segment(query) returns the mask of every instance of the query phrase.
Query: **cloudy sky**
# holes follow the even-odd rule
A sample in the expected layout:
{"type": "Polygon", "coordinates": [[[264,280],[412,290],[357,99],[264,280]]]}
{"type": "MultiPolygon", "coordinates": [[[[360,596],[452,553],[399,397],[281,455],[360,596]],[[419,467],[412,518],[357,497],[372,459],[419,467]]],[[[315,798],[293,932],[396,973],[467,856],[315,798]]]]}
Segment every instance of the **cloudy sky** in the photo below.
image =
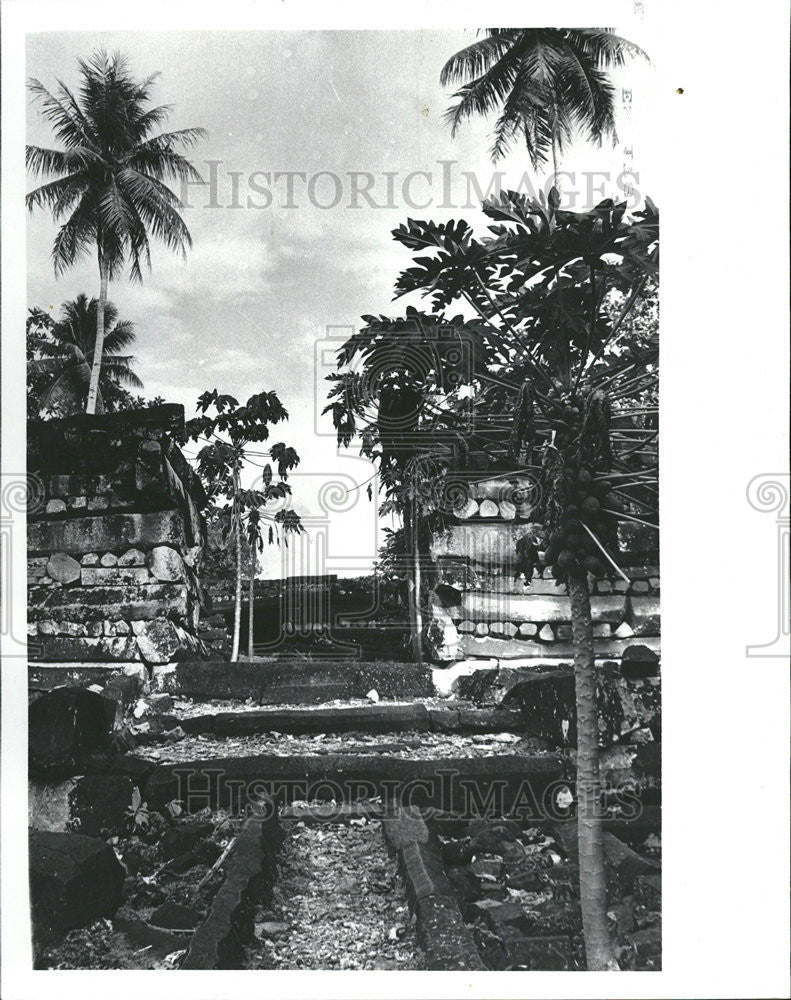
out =
{"type": "MultiPolygon", "coordinates": [[[[318,417],[325,402],[324,376],[332,369],[333,352],[366,312],[402,315],[408,300],[391,301],[394,280],[409,254],[391,239],[391,230],[408,217],[484,219],[477,206],[498,171],[502,187],[543,186],[520,149],[493,168],[487,156],[490,122],[471,121],[453,138],[441,118],[450,98],[439,82],[439,71],[449,55],[475,40],[475,30],[391,31],[49,33],[28,36],[27,73],[53,89],[58,78],[77,84],[76,57],[87,57],[98,47],[124,52],[139,78],[159,71],[155,98],[174,107],[168,129],[202,125],[209,134],[191,153],[205,184],[186,191],[184,217],[195,242],[186,262],[155,246],[152,270],[141,287],[119,280],[109,291],[122,316],[137,324],[136,367],[148,394],[184,404],[188,418],[200,392],[215,387],[244,401],[252,392],[275,390],[292,416],[274,435],[297,448],[303,463],[293,477],[294,505],[308,524],[309,538],[289,554],[288,572],[366,572],[381,542],[380,525],[362,487],[374,470],[353,451],[339,453],[328,417],[318,417]]],[[[619,146],[599,150],[580,140],[565,160],[564,196],[581,209],[609,195],[622,196],[621,172],[631,163],[640,175],[639,189],[660,200],[651,183],[651,67],[636,64],[616,74],[619,146]]],[[[56,281],[49,256],[56,227],[44,212],[35,212],[28,225],[28,305],[59,311],[61,303],[81,292],[98,294],[96,263],[90,259],[56,281]]],[[[31,104],[27,139],[36,145],[53,145],[51,134],[31,104]]],[[[265,560],[265,575],[281,575],[280,555],[273,552],[265,560]]],[[[620,30],[650,50],[639,23],[620,30]]]]}

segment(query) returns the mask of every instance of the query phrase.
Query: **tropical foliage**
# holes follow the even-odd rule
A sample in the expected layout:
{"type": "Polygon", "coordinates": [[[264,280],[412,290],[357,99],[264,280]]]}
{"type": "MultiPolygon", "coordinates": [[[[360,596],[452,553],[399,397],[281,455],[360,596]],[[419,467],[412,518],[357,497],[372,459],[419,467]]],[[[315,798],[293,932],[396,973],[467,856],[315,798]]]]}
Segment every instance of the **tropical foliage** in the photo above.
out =
{"type": "Polygon", "coordinates": [[[232,660],[238,660],[240,642],[243,564],[245,552],[251,554],[250,581],[256,574],[255,553],[262,550],[265,536],[269,544],[287,539],[287,534],[302,531],[301,519],[291,508],[284,507],[271,514],[265,510],[270,501],[286,499],[291,493],[287,474],[300,463],[295,449],[281,442],[270,445],[268,453],[277,470],[268,461],[262,471],[260,489],[242,489],[241,476],[249,444],[268,440],[270,426],[288,419],[288,413],[274,392],[262,392],[250,397],[243,406],[232,396],[214,390],[203,393],[197,401],[198,416],[186,423],[184,440],[205,441],[197,457],[197,469],[206,487],[210,502],[210,518],[217,523],[224,538],[233,537],[235,564],[235,606],[232,660]]]}
{"type": "Polygon", "coordinates": [[[626,323],[658,278],[658,213],[651,202],[627,219],[624,205],[607,200],[583,214],[560,210],[555,189],[546,201],[506,192],[483,205],[493,224],[481,239],[462,221],[439,224],[410,220],[393,232],[396,239],[418,256],[396,283],[396,296],[418,293],[430,300],[429,314],[408,306],[405,318],[364,317],[367,325],[342,348],[328,404],[342,445],[359,439],[362,452],[378,464],[387,501],[406,514],[408,500],[424,520],[450,518],[465,505],[467,484],[475,478],[520,474],[531,478],[532,519],[541,527],[518,551],[518,566],[528,580],[547,566],[569,595],[575,648],[578,732],[578,799],[583,917],[589,968],[615,967],[606,918],[606,882],[601,842],[593,638],[589,594],[589,578],[617,568],[617,529],[622,521],[655,526],[657,513],[657,410],[658,343],[649,323],[640,332],[626,323]],[[400,349],[402,361],[397,371],[385,361],[400,349]],[[462,306],[471,317],[449,315],[448,310],[462,306]]]}
{"type": "Polygon", "coordinates": [[[566,28],[488,28],[483,37],[450,58],[441,72],[442,85],[462,85],[446,115],[454,133],[464,118],[498,112],[492,138],[491,155],[494,161],[504,155],[516,140],[524,142],[534,170],[545,164],[551,155],[557,183],[558,159],[578,132],[600,145],[605,137],[615,141],[614,90],[606,69],[623,65],[629,56],[643,55],[641,49],[605,28],[572,29],[566,28]]]}
{"type": "Polygon", "coordinates": [[[51,252],[56,276],[67,270],[90,251],[96,252],[100,283],[96,320],[95,350],[87,394],[86,412],[96,412],[104,347],[108,282],[117,279],[128,265],[131,280],[142,281],[143,265],[150,266],[150,234],[171,250],[185,254],[192,240],[179,211],[183,206],[166,182],[201,179],[179,148],[192,146],[204,133],[201,129],[191,128],[157,134],[156,130],[172,111],[168,105],[155,105],[151,99],[155,77],[136,82],[124,57],[99,51],[88,61],[78,60],[81,80],[76,95],[62,80],[53,94],[36,79],[29,80],[29,90],[63,148],[26,147],[26,163],[30,173],[47,181],[26,195],[27,208],[45,207],[60,224],[51,252]]]}
{"type": "MultiPolygon", "coordinates": [[[[40,309],[30,310],[27,331],[31,355],[28,359],[28,384],[35,387],[38,410],[65,415],[85,408],[96,337],[97,300],[81,294],[75,300],[63,303],[61,318],[56,322],[40,309]]],[[[124,398],[120,391],[126,386],[140,390],[144,385],[133,369],[134,357],[122,352],[135,341],[134,323],[127,321],[119,321],[116,307],[108,301],[105,308],[105,334],[96,411],[120,409],[124,398]]]]}

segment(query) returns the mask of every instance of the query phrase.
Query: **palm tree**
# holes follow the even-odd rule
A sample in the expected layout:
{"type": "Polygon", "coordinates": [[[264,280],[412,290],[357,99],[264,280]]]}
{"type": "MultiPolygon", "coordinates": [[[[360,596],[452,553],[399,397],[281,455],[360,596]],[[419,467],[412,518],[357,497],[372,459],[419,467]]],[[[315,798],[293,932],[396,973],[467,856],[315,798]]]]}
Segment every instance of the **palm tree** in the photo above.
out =
{"type": "MultiPolygon", "coordinates": [[[[51,380],[39,395],[39,407],[43,409],[73,412],[80,408],[88,392],[91,373],[91,360],[94,356],[97,331],[96,319],[99,305],[95,297],[89,300],[85,294],[81,294],[74,300],[63,304],[61,320],[53,325],[48,337],[37,346],[38,357],[28,363],[29,376],[50,376],[51,380]]],[[[139,390],[144,384],[131,367],[135,359],[130,355],[118,353],[131,345],[135,338],[134,325],[131,321],[118,321],[116,307],[108,301],[104,308],[105,330],[96,403],[96,411],[102,412],[113,402],[120,386],[125,385],[139,390]]]]}
{"type": "Polygon", "coordinates": [[[96,318],[96,336],[85,412],[96,413],[103,354],[108,285],[129,263],[131,280],[142,281],[142,263],[150,264],[149,234],[153,234],[170,249],[184,254],[193,241],[179,211],[184,206],[165,182],[180,180],[200,180],[199,174],[177,148],[190,146],[206,133],[202,129],[190,128],[168,133],[151,134],[170,112],[170,106],[152,104],[151,93],[155,75],[137,83],[131,76],[124,56],[99,51],[87,62],[78,59],[81,81],[77,97],[61,80],[54,95],[37,80],[29,80],[29,88],[64,149],[26,147],[26,166],[36,177],[53,178],[27,195],[27,207],[48,207],[56,221],[65,217],[53,244],[52,257],[56,275],[61,274],[92,249],[97,253],[100,287],[96,318]]]}
{"type": "Polygon", "coordinates": [[[454,96],[459,100],[445,112],[454,135],[463,118],[487,114],[499,107],[500,113],[494,128],[491,155],[494,162],[505,154],[516,137],[523,136],[533,169],[538,170],[552,154],[553,181],[557,187],[558,159],[578,130],[600,145],[606,136],[615,141],[614,90],[606,69],[623,65],[627,57],[646,54],[636,45],[614,34],[610,28],[569,29],[563,28],[503,29],[489,28],[485,36],[451,57],[440,72],[442,85],[463,84],[454,96]]]}

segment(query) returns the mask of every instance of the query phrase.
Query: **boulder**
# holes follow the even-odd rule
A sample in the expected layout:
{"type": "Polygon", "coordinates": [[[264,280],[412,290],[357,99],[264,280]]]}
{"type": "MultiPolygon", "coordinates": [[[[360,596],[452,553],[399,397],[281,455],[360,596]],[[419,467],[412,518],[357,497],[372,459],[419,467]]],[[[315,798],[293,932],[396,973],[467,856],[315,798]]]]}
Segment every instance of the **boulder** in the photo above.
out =
{"type": "Polygon", "coordinates": [[[80,579],[80,563],[70,556],[62,552],[55,552],[50,557],[47,564],[47,574],[51,579],[64,584],[72,583],[80,579]]]}
{"type": "Polygon", "coordinates": [[[115,720],[116,704],[114,700],[79,687],[61,687],[48,692],[30,703],[28,714],[29,765],[32,774],[76,774],[89,754],[107,749],[115,720]]]}
{"type": "Polygon", "coordinates": [[[133,566],[143,566],[145,563],[145,554],[138,549],[132,548],[118,557],[117,565],[122,567],[133,566]]]}
{"type": "Polygon", "coordinates": [[[169,619],[162,617],[148,622],[134,623],[138,626],[135,630],[138,648],[143,659],[148,663],[158,665],[170,662],[181,645],[178,634],[174,625],[169,619]]]}
{"type": "Polygon", "coordinates": [[[34,937],[37,943],[45,942],[68,930],[86,925],[98,918],[113,916],[120,904],[125,871],[111,847],[101,840],[79,834],[36,831],[29,831],[29,863],[31,914],[34,937]]]}
{"type": "Polygon", "coordinates": [[[642,644],[633,644],[625,648],[621,661],[621,671],[624,676],[631,679],[636,679],[659,676],[660,668],[659,656],[655,651],[642,644]]]}
{"type": "Polygon", "coordinates": [[[171,547],[162,545],[152,549],[146,558],[146,564],[151,574],[158,580],[164,582],[182,582],[185,578],[185,569],[181,555],[171,547]]]}

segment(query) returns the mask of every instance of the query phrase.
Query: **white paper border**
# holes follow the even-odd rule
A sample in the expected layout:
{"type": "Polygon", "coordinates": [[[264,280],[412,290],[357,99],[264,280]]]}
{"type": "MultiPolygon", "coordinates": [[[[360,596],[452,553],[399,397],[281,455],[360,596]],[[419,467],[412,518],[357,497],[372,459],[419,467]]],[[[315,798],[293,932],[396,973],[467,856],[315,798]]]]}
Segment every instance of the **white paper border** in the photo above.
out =
{"type": "MultiPolygon", "coordinates": [[[[656,198],[662,212],[661,387],[664,781],[664,970],[659,973],[403,973],[377,972],[169,973],[29,972],[26,845],[26,681],[19,647],[4,639],[2,727],[2,995],[10,1000],[66,995],[97,997],[223,998],[250,993],[270,997],[415,997],[679,998],[788,996],[788,663],[746,658],[745,647],[771,638],[777,601],[776,530],[771,518],[748,507],[744,490],[754,475],[788,470],[788,6],[764,0],[743,8],[716,8],[671,0],[644,0],[658,89],[656,129],[667,139],[656,198]]],[[[2,8],[2,329],[2,458],[4,479],[24,468],[24,356],[21,336],[26,312],[24,262],[24,32],[42,30],[357,28],[474,26],[492,15],[484,4],[408,0],[374,9],[364,4],[277,0],[255,3],[105,3],[4,0],[2,8]]],[[[591,24],[627,24],[633,14],[627,2],[557,2],[529,5],[507,1],[497,5],[498,23],[591,24]]],[[[24,545],[13,548],[13,595],[14,635],[25,634],[24,545]]],[[[14,529],[24,538],[22,515],[14,529]]]]}

